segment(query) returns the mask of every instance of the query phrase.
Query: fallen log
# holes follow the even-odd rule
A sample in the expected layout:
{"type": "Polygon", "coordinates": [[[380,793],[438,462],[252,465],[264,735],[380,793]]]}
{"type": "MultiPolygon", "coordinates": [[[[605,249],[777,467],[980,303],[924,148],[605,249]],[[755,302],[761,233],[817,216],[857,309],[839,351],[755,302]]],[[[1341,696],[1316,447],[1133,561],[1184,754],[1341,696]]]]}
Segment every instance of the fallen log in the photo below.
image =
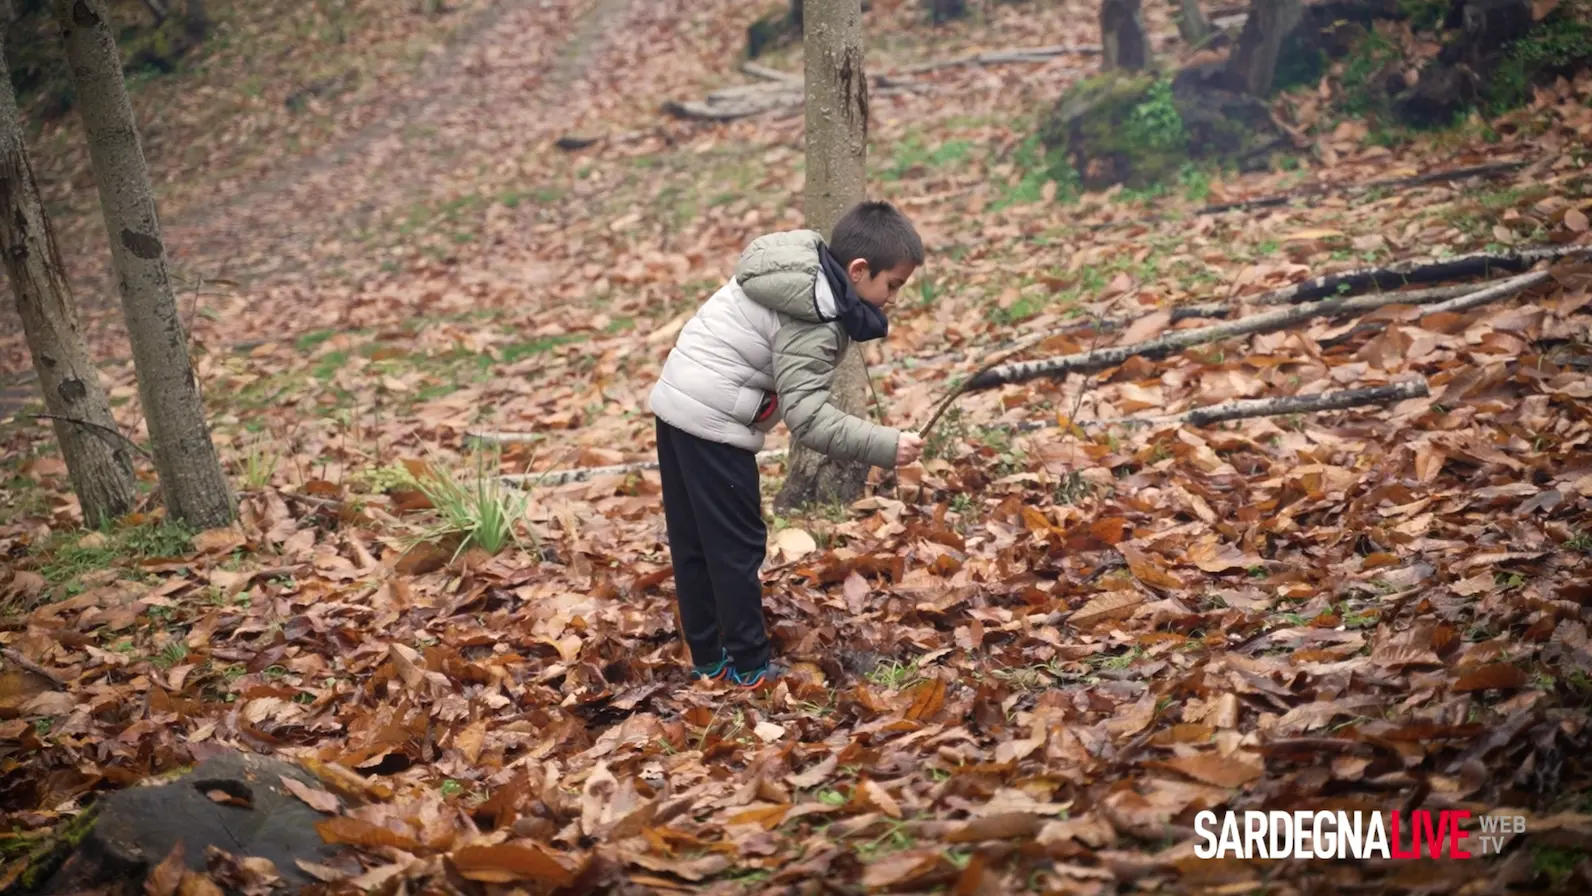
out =
{"type": "MultiPolygon", "coordinates": [[[[742,64],[742,71],[766,82],[725,88],[710,94],[702,100],[666,100],[661,107],[662,111],[677,118],[724,122],[753,116],[778,109],[799,107],[803,102],[804,77],[796,73],[788,73],[752,62],[742,64]]],[[[1059,45],[991,51],[913,65],[891,72],[871,76],[870,93],[878,97],[922,90],[921,86],[910,81],[907,76],[954,67],[1043,62],[1065,55],[1092,55],[1100,53],[1100,47],[1059,45]]]]}
{"type": "Polygon", "coordinates": [[[1154,417],[1129,417],[1101,423],[1135,425],[1164,425],[1183,424],[1199,427],[1240,419],[1339,410],[1368,405],[1383,405],[1429,396],[1429,384],[1422,379],[1389,385],[1300,395],[1240,400],[1188,410],[1177,414],[1154,417]]]}
{"type": "Polygon", "coordinates": [[[1322,276],[1239,301],[1259,305],[1288,304],[1311,301],[1345,290],[1353,292],[1367,288],[1394,289],[1408,285],[1471,277],[1489,276],[1493,270],[1520,271],[1546,260],[1550,261],[1575,255],[1592,253],[1592,245],[1534,247],[1501,253],[1482,252],[1429,261],[1410,260],[1379,268],[1360,269],[1322,276]]]}
{"type": "MultiPolygon", "coordinates": [[[[1046,359],[999,366],[982,371],[966,383],[961,391],[980,391],[1043,377],[1079,372],[1093,372],[1115,366],[1132,357],[1161,358],[1187,348],[1235,337],[1275,331],[1318,317],[1362,312],[1394,304],[1420,304],[1422,299],[1429,301],[1439,291],[1426,291],[1425,296],[1418,293],[1377,293],[1359,296],[1341,295],[1321,301],[1268,312],[1213,326],[1172,332],[1151,340],[1046,359]]],[[[1484,297],[1474,301],[1479,304],[1498,299],[1540,282],[1539,275],[1527,275],[1506,280],[1482,290],[1484,297]]]]}
{"type": "MultiPolygon", "coordinates": [[[[1425,378],[1415,381],[1383,386],[1260,399],[1241,400],[1196,408],[1170,415],[1116,418],[1096,421],[1073,421],[1080,426],[1131,426],[1184,424],[1202,426],[1239,419],[1345,409],[1376,404],[1386,404],[1428,396],[1429,388],[1425,378]]],[[[587,468],[549,471],[541,474],[510,475],[502,477],[505,482],[525,487],[552,486],[583,482],[604,475],[627,474],[654,469],[659,465],[654,461],[587,468]]],[[[1020,432],[1032,432],[1060,426],[1055,420],[1046,420],[994,425],[988,428],[1020,432]]],[[[759,452],[758,461],[762,464],[784,458],[785,450],[759,452]]]]}
{"type": "Polygon", "coordinates": [[[1319,197],[1336,192],[1367,192],[1378,189],[1399,189],[1431,183],[1477,177],[1488,177],[1515,171],[1528,165],[1526,160],[1473,166],[1427,173],[1408,177],[1377,180],[1362,184],[1320,184],[1280,194],[1258,198],[1206,205],[1195,211],[1196,215],[1218,214],[1230,211],[1245,211],[1286,205],[1295,200],[1319,197]]]}

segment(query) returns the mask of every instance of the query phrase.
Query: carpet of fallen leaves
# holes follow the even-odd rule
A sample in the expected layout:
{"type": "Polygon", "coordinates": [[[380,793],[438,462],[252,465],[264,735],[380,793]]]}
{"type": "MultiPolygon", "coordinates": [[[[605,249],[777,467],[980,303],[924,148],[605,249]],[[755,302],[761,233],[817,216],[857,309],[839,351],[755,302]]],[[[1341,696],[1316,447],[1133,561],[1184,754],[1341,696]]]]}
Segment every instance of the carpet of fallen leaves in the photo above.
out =
{"type": "MultiPolygon", "coordinates": [[[[236,747],[299,760],[322,777],[323,836],[359,849],[312,872],[332,891],[729,892],[853,890],[1248,893],[1592,888],[1588,618],[1592,595],[1592,265],[1565,262],[1537,291],[1465,314],[1420,315],[1406,307],[1124,364],[1101,375],[966,396],[926,459],[856,506],[772,523],[767,618],[790,677],[757,697],[686,679],[653,472],[534,491],[524,546],[493,557],[410,544],[425,503],[377,475],[395,461],[465,462],[472,428],[534,433],[502,452],[508,472],[644,460],[652,454],[643,398],[679,326],[753,234],[800,224],[800,115],[705,126],[662,119],[656,105],[745,80],[735,69],[751,8],[666,1],[465,5],[458,55],[404,87],[406,119],[369,124],[380,91],[353,94],[323,148],[205,208],[203,184],[161,174],[174,200],[167,232],[178,268],[227,283],[184,297],[215,434],[243,496],[238,527],[174,538],[147,512],[116,532],[81,534],[62,465],[35,420],[9,423],[1,572],[0,809],[18,837],[60,824],[101,793],[236,747]],[[1500,861],[1357,863],[1203,861],[1193,855],[1192,816],[1202,808],[1519,810],[1531,818],[1500,861]],[[1433,394],[1394,406],[1199,428],[1099,426],[1128,413],[1394,382],[1418,373],[1433,394]],[[574,154],[550,145],[569,132],[630,135],[574,154]],[[1025,419],[1058,425],[1014,438],[986,425],[1025,419]]],[[[1243,298],[1332,269],[1502,245],[1587,242],[1592,80],[1559,83],[1510,116],[1390,146],[1366,125],[1328,114],[1332,82],[1279,99],[1278,111],[1311,145],[1299,170],[1221,176],[1155,197],[1097,194],[1059,205],[1016,164],[1035,112],[1095,63],[1082,56],[917,75],[921,91],[877,98],[870,178],[922,228],[932,256],[871,361],[887,421],[911,426],[995,344],[1055,331],[1035,354],[1063,353],[1164,332],[1172,305],[1243,298]],[[1261,211],[1197,215],[1200,204],[1502,160],[1528,163],[1505,179],[1327,196],[1261,211]],[[1094,316],[1140,318],[1124,333],[1082,327],[1094,316]]],[[[986,21],[929,29],[915,3],[874,1],[870,71],[1000,46],[1094,42],[1093,10],[1082,3],[989,6],[986,21]]],[[[109,360],[104,373],[125,431],[145,439],[128,365],[109,360]]],[[[1167,10],[1145,10],[1165,49],[1171,47],[1167,10]]],[[[105,358],[121,345],[108,323],[95,331],[105,358]]],[[[6,339],[7,370],[26,367],[18,338],[6,339]]],[[[797,49],[764,61],[795,71],[797,49]]]]}

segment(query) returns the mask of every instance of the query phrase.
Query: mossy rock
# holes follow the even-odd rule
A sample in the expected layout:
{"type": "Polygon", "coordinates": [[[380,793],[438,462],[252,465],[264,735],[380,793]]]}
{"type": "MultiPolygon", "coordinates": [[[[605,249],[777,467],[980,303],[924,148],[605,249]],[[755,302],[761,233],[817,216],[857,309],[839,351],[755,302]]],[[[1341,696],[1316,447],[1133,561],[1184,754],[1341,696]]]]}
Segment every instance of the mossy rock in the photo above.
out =
{"type": "Polygon", "coordinates": [[[1072,166],[1085,189],[1101,189],[1119,183],[1136,190],[1168,182],[1191,160],[1241,161],[1276,143],[1277,133],[1264,103],[1222,87],[1219,67],[1205,66],[1183,70],[1172,78],[1145,72],[1103,72],[1079,82],[1059,100],[1041,127],[1040,137],[1050,156],[1072,166]]]}
{"type": "Polygon", "coordinates": [[[314,826],[330,817],[317,811],[283,787],[284,776],[312,790],[322,789],[317,779],[302,767],[272,758],[228,750],[206,759],[193,768],[107,795],[82,814],[56,831],[39,849],[29,852],[27,870],[3,894],[78,894],[87,890],[131,896],[143,892],[144,877],[181,842],[184,846],[184,858],[187,868],[198,873],[206,868],[208,846],[215,846],[238,857],[253,856],[270,859],[281,878],[278,890],[292,893],[315,882],[297,863],[298,859],[323,864],[334,862],[343,848],[325,842],[314,826]]]}

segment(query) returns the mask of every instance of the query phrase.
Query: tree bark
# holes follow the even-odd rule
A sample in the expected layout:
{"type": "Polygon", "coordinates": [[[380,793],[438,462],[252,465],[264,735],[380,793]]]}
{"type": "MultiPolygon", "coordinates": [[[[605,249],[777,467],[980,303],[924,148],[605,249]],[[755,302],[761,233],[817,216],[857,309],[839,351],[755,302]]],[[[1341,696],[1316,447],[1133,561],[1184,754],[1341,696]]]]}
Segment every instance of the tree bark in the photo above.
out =
{"type": "Polygon", "coordinates": [[[1191,46],[1201,45],[1209,38],[1212,30],[1211,24],[1199,4],[1199,0],[1179,0],[1178,27],[1183,41],[1191,46]]]}
{"type": "MultiPolygon", "coordinates": [[[[95,527],[128,513],[136,498],[134,471],[125,446],[94,427],[115,431],[116,425],[80,328],[77,313],[25,149],[19,113],[9,77],[0,77],[0,250],[48,412],[54,417],[53,426],[87,525],[95,527]]],[[[0,47],[0,74],[8,71],[0,47]]]]}
{"type": "Polygon", "coordinates": [[[166,508],[172,517],[202,529],[226,525],[235,518],[235,503],[210,435],[170,279],[148,172],[122,74],[120,56],[110,30],[104,0],[54,0],[78,106],[87,133],[91,165],[97,185],[137,373],[138,386],[166,508]]]}
{"type": "Polygon", "coordinates": [[[1149,61],[1148,41],[1141,15],[1140,0],[1101,0],[1100,23],[1103,52],[1102,69],[1107,70],[1139,71],[1147,68],[1149,61]]]}
{"type": "Polygon", "coordinates": [[[1235,88],[1256,97],[1263,97],[1270,93],[1282,44],[1287,36],[1299,23],[1302,13],[1301,0],[1253,0],[1250,11],[1228,65],[1228,78],[1235,88]]]}
{"type": "MultiPolygon", "coordinates": [[[[804,200],[806,225],[828,237],[843,212],[864,199],[869,96],[863,64],[860,0],[804,0],[804,53],[806,177],[804,200]]],[[[863,496],[870,467],[866,462],[837,462],[795,442],[790,453],[787,478],[774,503],[781,512],[818,503],[837,502],[850,503],[863,496]]],[[[831,403],[848,414],[867,416],[868,376],[859,347],[852,343],[839,363],[833,380],[831,403]]]]}

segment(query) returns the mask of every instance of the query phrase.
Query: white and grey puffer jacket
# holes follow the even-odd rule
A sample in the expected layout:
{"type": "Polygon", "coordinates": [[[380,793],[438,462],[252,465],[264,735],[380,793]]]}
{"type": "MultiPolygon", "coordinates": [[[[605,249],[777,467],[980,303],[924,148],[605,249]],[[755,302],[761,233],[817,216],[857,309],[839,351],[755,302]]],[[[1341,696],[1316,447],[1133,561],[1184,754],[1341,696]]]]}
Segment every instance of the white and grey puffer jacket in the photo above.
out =
{"type": "Polygon", "coordinates": [[[783,418],[800,444],[839,460],[859,460],[885,468],[893,467],[899,431],[845,413],[831,403],[830,387],[837,363],[851,340],[836,322],[837,302],[822,268],[818,250],[822,236],[813,230],[799,230],[766,235],[753,241],[741,254],[734,277],[718,290],[683,328],[648,399],[651,412],[669,424],[698,437],[755,451],[762,449],[766,433],[783,418]],[[775,411],[761,422],[754,422],[766,398],[777,395],[775,411]]]}

